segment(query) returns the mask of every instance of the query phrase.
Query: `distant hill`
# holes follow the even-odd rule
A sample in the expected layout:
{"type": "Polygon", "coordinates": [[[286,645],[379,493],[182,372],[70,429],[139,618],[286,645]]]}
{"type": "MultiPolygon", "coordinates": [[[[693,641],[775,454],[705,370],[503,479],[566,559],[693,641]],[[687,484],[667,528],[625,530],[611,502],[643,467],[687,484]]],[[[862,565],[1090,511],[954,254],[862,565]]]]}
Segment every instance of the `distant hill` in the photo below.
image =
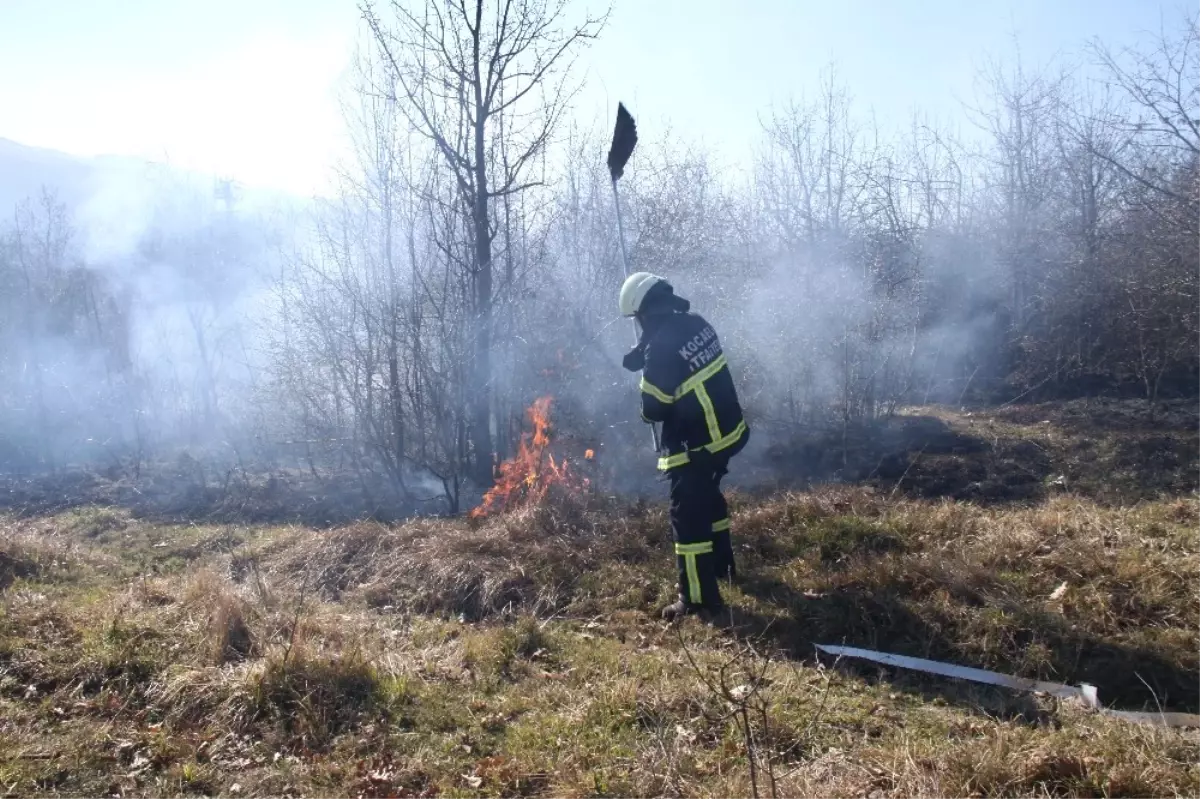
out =
{"type": "Polygon", "coordinates": [[[93,159],[83,159],[57,151],[25,145],[0,137],[0,218],[8,218],[16,204],[25,198],[37,195],[43,186],[56,190],[63,201],[73,206],[83,202],[91,193],[94,176],[98,167],[93,159]]]}
{"type": "Polygon", "coordinates": [[[280,219],[279,214],[302,216],[310,201],[278,190],[247,186],[214,176],[129,156],[82,157],[0,138],[0,232],[11,222],[19,202],[38,198],[44,189],[52,191],[59,202],[66,204],[86,259],[103,261],[130,250],[153,217],[178,232],[201,225],[206,214],[224,207],[230,201],[243,219],[280,219]]]}
{"type": "MultiPolygon", "coordinates": [[[[99,200],[110,200],[118,193],[127,202],[130,194],[148,196],[157,189],[182,185],[208,192],[218,201],[221,197],[222,179],[170,165],[127,156],[104,155],[93,157],[81,157],[50,149],[27,145],[0,137],[0,221],[10,218],[15,206],[24,199],[38,196],[44,187],[55,192],[60,201],[76,212],[99,200]]],[[[240,207],[289,206],[296,208],[306,204],[306,200],[277,190],[243,186],[234,182],[233,195],[240,207]]]]}

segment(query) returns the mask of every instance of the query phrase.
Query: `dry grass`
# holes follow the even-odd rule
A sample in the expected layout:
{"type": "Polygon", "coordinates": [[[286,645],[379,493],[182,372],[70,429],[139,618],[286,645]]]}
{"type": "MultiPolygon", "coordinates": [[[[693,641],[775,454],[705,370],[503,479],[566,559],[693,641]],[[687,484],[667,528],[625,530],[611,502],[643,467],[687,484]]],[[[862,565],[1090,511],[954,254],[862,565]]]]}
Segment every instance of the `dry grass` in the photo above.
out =
{"type": "Polygon", "coordinates": [[[735,536],[744,580],[726,591],[739,626],[717,631],[689,621],[678,633],[656,620],[674,577],[663,510],[557,496],[545,506],[482,522],[424,519],[394,526],[363,522],[323,531],[297,527],[164,526],[101,507],[0,524],[0,786],[11,795],[355,795],[740,796],[752,793],[743,733],[727,701],[705,685],[731,657],[753,644],[764,672],[765,717],[753,723],[761,795],[773,773],[779,795],[884,796],[1194,796],[1200,792],[1200,732],[1138,727],[1061,703],[933,678],[814,658],[812,644],[844,642],[1059,681],[1096,683],[1106,705],[1200,711],[1199,499],[1187,495],[1117,506],[1065,493],[1025,507],[904,499],[863,488],[830,489],[734,501],[735,536]]]}
{"type": "Polygon", "coordinates": [[[25,522],[20,523],[0,516],[0,592],[18,581],[35,579],[43,582],[78,581],[93,571],[113,566],[115,559],[109,555],[84,546],[73,536],[55,526],[25,522]]]}
{"type": "MultiPolygon", "coordinates": [[[[249,602],[238,594],[235,587],[227,576],[220,575],[212,567],[202,569],[189,578],[179,599],[185,609],[203,617],[204,639],[202,646],[205,661],[212,665],[219,666],[232,662],[238,662],[258,654],[257,636],[250,628],[248,618],[253,611],[249,602]]],[[[167,603],[171,600],[168,594],[163,601],[167,603]]]]}
{"type": "Polygon", "coordinates": [[[311,573],[313,586],[324,598],[355,600],[385,611],[450,615],[473,621],[517,611],[551,613],[563,609],[580,596],[580,580],[610,565],[639,563],[651,559],[656,537],[661,540],[661,513],[648,517],[615,516],[619,509],[598,502],[586,507],[578,498],[563,498],[556,504],[524,509],[479,524],[467,521],[419,520],[392,527],[367,522],[339,528],[317,537],[309,531],[296,531],[284,547],[260,560],[261,569],[275,576],[311,573]]]}

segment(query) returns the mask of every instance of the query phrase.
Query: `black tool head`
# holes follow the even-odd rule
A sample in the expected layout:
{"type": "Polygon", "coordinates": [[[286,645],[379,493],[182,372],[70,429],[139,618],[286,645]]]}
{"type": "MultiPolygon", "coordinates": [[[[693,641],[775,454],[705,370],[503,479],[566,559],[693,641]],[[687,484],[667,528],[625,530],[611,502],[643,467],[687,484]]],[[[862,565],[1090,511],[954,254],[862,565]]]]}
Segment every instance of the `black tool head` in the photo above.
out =
{"type": "Polygon", "coordinates": [[[608,154],[607,163],[611,176],[614,181],[622,176],[624,167],[632,153],[637,142],[637,133],[635,121],[623,104],[619,102],[611,149],[608,154]]]}

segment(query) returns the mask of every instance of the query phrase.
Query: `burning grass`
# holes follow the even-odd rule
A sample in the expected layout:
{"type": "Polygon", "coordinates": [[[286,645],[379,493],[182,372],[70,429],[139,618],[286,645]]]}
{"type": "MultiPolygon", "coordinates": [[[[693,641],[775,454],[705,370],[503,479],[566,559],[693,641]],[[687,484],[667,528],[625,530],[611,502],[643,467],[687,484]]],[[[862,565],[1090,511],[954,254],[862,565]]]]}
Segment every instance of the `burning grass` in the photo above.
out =
{"type": "MultiPolygon", "coordinates": [[[[551,489],[560,488],[572,492],[582,492],[588,488],[588,480],[574,474],[567,459],[556,460],[550,449],[550,420],[551,396],[536,399],[526,413],[533,431],[522,434],[516,454],[498,466],[495,484],[485,492],[481,504],[470,512],[470,516],[476,519],[515,508],[541,505],[551,489]]],[[[593,450],[587,449],[584,458],[590,460],[595,456],[593,450]]]]}

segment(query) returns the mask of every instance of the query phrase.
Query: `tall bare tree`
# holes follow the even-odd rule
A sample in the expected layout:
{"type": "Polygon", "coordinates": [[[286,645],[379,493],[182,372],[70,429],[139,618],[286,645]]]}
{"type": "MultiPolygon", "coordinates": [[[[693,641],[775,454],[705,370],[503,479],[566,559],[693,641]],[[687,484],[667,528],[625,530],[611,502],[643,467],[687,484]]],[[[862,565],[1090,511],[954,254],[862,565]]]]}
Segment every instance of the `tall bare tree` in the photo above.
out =
{"type": "Polygon", "coordinates": [[[1057,109],[1061,79],[1042,70],[1029,71],[1018,54],[1011,68],[999,63],[989,64],[983,75],[992,107],[978,111],[981,126],[992,136],[989,183],[998,207],[1000,224],[996,229],[999,258],[1009,272],[1010,301],[1013,332],[1019,333],[1030,317],[1039,279],[1044,272],[1046,253],[1037,246],[1045,241],[1040,229],[1055,173],[1053,166],[1053,118],[1057,109]]]}
{"type": "Polygon", "coordinates": [[[391,0],[388,20],[370,2],[361,7],[389,73],[377,90],[397,104],[413,128],[433,144],[454,180],[458,205],[469,220],[470,261],[467,267],[472,295],[470,434],[477,477],[486,479],[492,467],[491,349],[494,298],[493,241],[497,234],[496,203],[543,183],[539,162],[573,94],[569,68],[580,47],[599,34],[607,14],[568,24],[564,0],[427,0],[415,10],[407,3],[391,0]]]}

